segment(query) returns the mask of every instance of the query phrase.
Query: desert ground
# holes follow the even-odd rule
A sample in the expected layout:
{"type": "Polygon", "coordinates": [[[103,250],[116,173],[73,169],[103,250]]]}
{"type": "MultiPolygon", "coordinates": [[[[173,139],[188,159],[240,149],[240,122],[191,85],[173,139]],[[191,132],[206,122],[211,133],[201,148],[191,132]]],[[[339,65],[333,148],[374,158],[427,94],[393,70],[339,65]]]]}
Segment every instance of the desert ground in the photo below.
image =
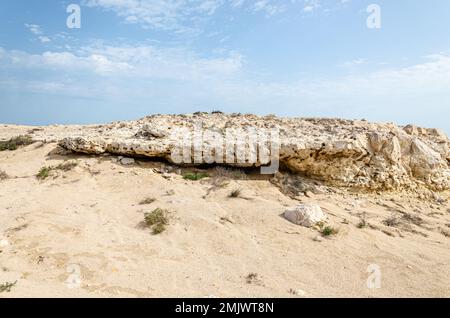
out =
{"type": "MultiPolygon", "coordinates": [[[[263,176],[251,169],[217,167],[197,168],[176,166],[163,161],[138,158],[125,166],[116,155],[106,154],[99,155],[77,154],[62,149],[57,145],[58,134],[69,134],[81,126],[55,126],[47,129],[48,138],[17,149],[0,152],[0,205],[0,287],[0,297],[450,297],[450,208],[448,192],[439,192],[434,197],[420,198],[408,192],[388,191],[361,192],[330,186],[309,179],[304,183],[315,185],[300,195],[291,195],[276,179],[282,176],[289,177],[288,172],[280,172],[278,176],[263,176]],[[328,215],[327,226],[333,229],[332,235],[324,235],[321,227],[308,228],[294,224],[283,218],[283,211],[300,203],[315,203],[328,215]],[[145,223],[145,215],[157,209],[167,211],[164,232],[156,234],[145,223]],[[381,275],[379,288],[369,288],[367,283],[374,265],[378,267],[381,275]],[[186,173],[198,173],[205,177],[198,180],[185,179],[186,173]]],[[[4,125],[0,127],[0,140],[37,131],[42,128],[4,125]]]]}

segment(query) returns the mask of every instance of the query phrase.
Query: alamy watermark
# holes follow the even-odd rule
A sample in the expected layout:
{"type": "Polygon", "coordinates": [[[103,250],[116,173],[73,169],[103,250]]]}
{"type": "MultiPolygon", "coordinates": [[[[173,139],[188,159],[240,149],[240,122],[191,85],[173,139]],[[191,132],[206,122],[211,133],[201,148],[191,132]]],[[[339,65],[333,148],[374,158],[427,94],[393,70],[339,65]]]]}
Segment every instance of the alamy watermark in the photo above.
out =
{"type": "Polygon", "coordinates": [[[66,268],[66,272],[70,274],[69,275],[65,282],[66,286],[71,289],[78,288],[81,286],[81,269],[79,265],[77,264],[71,264],[66,268]]]}
{"type": "Polygon", "coordinates": [[[66,23],[67,27],[70,29],[80,29],[81,27],[81,9],[79,5],[75,4],[71,4],[67,6],[66,11],[66,12],[70,14],[67,18],[66,23]]]}
{"type": "Polygon", "coordinates": [[[261,174],[273,174],[277,172],[279,168],[279,152],[280,147],[279,132],[278,128],[267,129],[254,127],[234,128],[226,128],[222,129],[214,128],[204,128],[203,122],[196,122],[192,128],[183,127],[179,127],[172,129],[170,139],[172,141],[171,154],[171,160],[177,164],[221,164],[234,165],[244,167],[261,166],[261,174]]]}
{"type": "Polygon", "coordinates": [[[369,276],[366,282],[366,284],[367,288],[372,289],[380,289],[381,287],[381,269],[379,265],[375,264],[370,264],[367,268],[367,273],[369,273],[369,276]]]}
{"type": "MultiPolygon", "coordinates": [[[[76,4],[69,4],[66,9],[66,12],[71,14],[67,17],[66,24],[69,29],[81,29],[81,9],[80,5],[76,4]]],[[[366,24],[367,28],[372,29],[381,29],[381,9],[380,5],[376,4],[371,4],[367,7],[366,11],[370,14],[366,20],[366,24]]]]}
{"type": "Polygon", "coordinates": [[[381,9],[380,5],[376,4],[370,4],[367,8],[367,13],[371,13],[370,14],[366,21],[367,28],[372,29],[381,29],[381,9]]]}

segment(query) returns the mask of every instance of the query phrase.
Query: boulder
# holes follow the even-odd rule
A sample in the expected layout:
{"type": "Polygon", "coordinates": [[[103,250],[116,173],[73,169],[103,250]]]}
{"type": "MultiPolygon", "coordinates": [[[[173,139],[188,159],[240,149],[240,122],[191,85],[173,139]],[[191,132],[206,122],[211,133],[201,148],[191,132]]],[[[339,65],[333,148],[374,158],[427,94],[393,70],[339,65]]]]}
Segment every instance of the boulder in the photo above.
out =
{"type": "Polygon", "coordinates": [[[311,227],[318,223],[326,220],[327,216],[318,205],[314,204],[300,204],[296,206],[285,211],[283,215],[286,219],[295,224],[307,227],[311,227]]]}

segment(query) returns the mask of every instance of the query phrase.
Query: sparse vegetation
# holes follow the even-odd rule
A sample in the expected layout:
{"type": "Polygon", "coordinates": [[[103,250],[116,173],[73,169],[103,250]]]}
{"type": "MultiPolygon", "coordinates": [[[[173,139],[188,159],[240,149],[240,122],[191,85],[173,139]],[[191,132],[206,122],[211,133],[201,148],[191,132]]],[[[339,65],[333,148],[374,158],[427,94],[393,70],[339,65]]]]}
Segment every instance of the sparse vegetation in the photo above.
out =
{"type": "Polygon", "coordinates": [[[240,189],[236,189],[232,191],[229,196],[231,198],[237,198],[241,195],[241,191],[243,190],[240,189]]]}
{"type": "Polygon", "coordinates": [[[160,223],[156,224],[153,228],[152,233],[153,235],[157,235],[165,231],[166,229],[166,225],[162,223],[160,223]]]}
{"type": "Polygon", "coordinates": [[[0,170],[0,180],[4,180],[8,179],[9,176],[4,171],[0,170]]]}
{"type": "Polygon", "coordinates": [[[187,173],[183,175],[183,177],[185,180],[196,181],[209,177],[209,175],[205,172],[197,172],[195,173],[187,173]]]}
{"type": "Polygon", "coordinates": [[[154,198],[149,197],[147,198],[146,198],[139,202],[139,205],[147,205],[151,204],[157,200],[154,198]]]}
{"type": "Polygon", "coordinates": [[[359,223],[357,224],[357,228],[362,229],[367,227],[368,225],[367,221],[365,219],[361,219],[359,223]]]}
{"type": "Polygon", "coordinates": [[[218,178],[235,179],[242,180],[246,180],[247,176],[244,171],[240,169],[236,169],[220,167],[216,167],[214,171],[214,177],[218,178]]]}
{"type": "Polygon", "coordinates": [[[37,175],[36,174],[36,178],[40,180],[44,180],[50,176],[50,173],[52,168],[50,167],[42,167],[39,171],[37,175]]]}
{"type": "Polygon", "coordinates": [[[321,231],[322,235],[326,237],[334,235],[337,235],[339,231],[336,229],[330,226],[324,226],[321,231]]]}
{"type": "Polygon", "coordinates": [[[212,189],[220,189],[224,188],[228,186],[230,182],[228,180],[221,178],[213,178],[211,182],[212,185],[212,189]]]}
{"type": "Polygon", "coordinates": [[[364,211],[360,217],[360,221],[357,225],[357,228],[361,229],[365,228],[369,226],[369,222],[368,224],[366,217],[366,213],[364,211]]]}
{"type": "Polygon", "coordinates": [[[256,283],[260,281],[259,277],[257,273],[251,273],[246,276],[246,280],[247,284],[249,284],[256,283]]]}
{"type": "Polygon", "coordinates": [[[60,164],[53,169],[64,171],[69,171],[73,169],[78,166],[78,163],[74,161],[67,161],[65,162],[60,164]]]}
{"type": "Polygon", "coordinates": [[[25,135],[21,136],[14,137],[6,141],[0,141],[0,151],[4,151],[8,150],[12,151],[16,150],[20,147],[22,146],[26,146],[31,144],[34,143],[34,142],[30,136],[25,135]]]}
{"type": "Polygon", "coordinates": [[[419,226],[423,225],[424,221],[421,217],[407,213],[402,216],[402,218],[403,220],[409,223],[412,223],[418,226],[419,226]]]}
{"type": "Polygon", "coordinates": [[[146,226],[152,228],[152,234],[155,235],[159,234],[165,231],[167,226],[169,222],[167,214],[169,213],[165,210],[158,208],[149,213],[146,213],[144,217],[144,222],[146,226]]]}
{"type": "Polygon", "coordinates": [[[78,166],[78,162],[74,161],[67,161],[55,166],[50,166],[42,167],[36,176],[38,180],[44,180],[48,178],[51,174],[52,171],[57,170],[67,172],[73,169],[78,166]]]}
{"type": "Polygon", "coordinates": [[[13,286],[14,287],[17,283],[17,281],[16,281],[13,283],[7,282],[0,285],[0,293],[6,292],[10,292],[13,286]]]}
{"type": "Polygon", "coordinates": [[[398,226],[401,222],[399,217],[395,215],[391,215],[391,216],[384,220],[383,223],[386,225],[390,227],[394,227],[398,226]]]}

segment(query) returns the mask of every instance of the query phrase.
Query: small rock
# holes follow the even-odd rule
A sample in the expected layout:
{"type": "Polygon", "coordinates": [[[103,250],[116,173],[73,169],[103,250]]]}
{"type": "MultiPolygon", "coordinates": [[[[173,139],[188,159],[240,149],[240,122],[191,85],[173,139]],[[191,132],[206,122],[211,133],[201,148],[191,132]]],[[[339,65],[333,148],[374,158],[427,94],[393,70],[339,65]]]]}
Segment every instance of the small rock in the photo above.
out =
{"type": "Polygon", "coordinates": [[[314,194],[310,191],[306,191],[304,194],[305,196],[309,198],[313,198],[314,196],[314,194]]]}
{"type": "Polygon", "coordinates": [[[324,239],[320,236],[317,236],[312,239],[317,242],[322,242],[323,240],[324,239]]]}
{"type": "Polygon", "coordinates": [[[0,240],[0,247],[4,247],[9,246],[9,242],[5,239],[1,239],[3,240],[0,240]]]}
{"type": "Polygon", "coordinates": [[[294,295],[302,297],[306,296],[306,292],[300,289],[295,289],[297,290],[291,289],[290,289],[289,293],[293,294],[294,295]]]}
{"type": "Polygon", "coordinates": [[[120,159],[121,164],[124,165],[131,165],[135,163],[135,160],[132,158],[124,158],[120,159]]]}
{"type": "Polygon", "coordinates": [[[167,173],[163,173],[162,176],[164,178],[168,180],[172,180],[173,178],[171,174],[167,173]]]}
{"type": "Polygon", "coordinates": [[[314,204],[300,204],[296,206],[285,211],[283,215],[286,219],[295,224],[300,225],[307,227],[311,227],[318,223],[326,220],[327,216],[318,205],[314,204]]]}
{"type": "Polygon", "coordinates": [[[235,224],[235,222],[233,218],[229,216],[225,216],[227,217],[221,217],[220,219],[220,223],[222,223],[223,224],[229,222],[227,223],[235,224]]]}

